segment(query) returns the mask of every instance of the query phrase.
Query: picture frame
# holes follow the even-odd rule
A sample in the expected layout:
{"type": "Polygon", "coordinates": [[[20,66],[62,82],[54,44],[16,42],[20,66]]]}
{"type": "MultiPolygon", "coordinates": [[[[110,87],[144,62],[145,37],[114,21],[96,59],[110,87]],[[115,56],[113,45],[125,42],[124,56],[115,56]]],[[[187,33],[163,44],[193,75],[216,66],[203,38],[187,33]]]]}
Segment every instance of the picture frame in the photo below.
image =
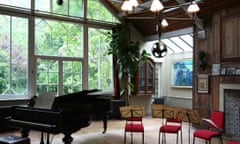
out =
{"type": "Polygon", "coordinates": [[[224,67],[222,68],[221,69],[221,73],[219,74],[224,75],[226,74],[226,68],[224,67]]]}
{"type": "Polygon", "coordinates": [[[171,65],[172,71],[172,75],[171,79],[172,87],[183,88],[192,88],[192,80],[193,66],[193,62],[191,58],[187,59],[180,59],[172,61],[172,67],[171,65]]]}
{"type": "Polygon", "coordinates": [[[236,68],[234,67],[228,67],[226,71],[226,74],[229,75],[235,75],[236,71],[236,68]]]}
{"type": "Polygon", "coordinates": [[[197,89],[198,87],[198,93],[208,93],[209,91],[209,75],[205,74],[200,74],[202,75],[198,75],[198,79],[197,84],[198,84],[197,89]]]}
{"type": "Polygon", "coordinates": [[[212,75],[219,75],[220,73],[220,64],[212,64],[212,75]]]}
{"type": "Polygon", "coordinates": [[[240,75],[240,68],[239,68],[237,69],[236,70],[236,75],[240,75]]]}

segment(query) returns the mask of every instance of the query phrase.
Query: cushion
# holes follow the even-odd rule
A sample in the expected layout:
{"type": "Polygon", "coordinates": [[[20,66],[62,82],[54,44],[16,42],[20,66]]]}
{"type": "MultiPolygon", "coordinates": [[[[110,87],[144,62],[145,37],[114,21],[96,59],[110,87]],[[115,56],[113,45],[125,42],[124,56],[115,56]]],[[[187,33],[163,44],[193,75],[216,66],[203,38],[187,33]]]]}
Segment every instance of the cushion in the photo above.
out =
{"type": "Polygon", "coordinates": [[[240,144],[240,140],[239,142],[235,142],[231,141],[233,142],[228,142],[225,144],[240,144]]]}
{"type": "Polygon", "coordinates": [[[194,133],[194,137],[196,137],[204,139],[209,140],[213,137],[220,136],[221,134],[220,133],[216,131],[206,130],[196,130],[194,133]]]}
{"type": "Polygon", "coordinates": [[[161,127],[160,128],[160,132],[173,133],[178,133],[178,132],[181,128],[181,126],[177,125],[165,125],[161,127]]]}
{"type": "Polygon", "coordinates": [[[125,131],[132,132],[144,132],[144,128],[143,124],[133,124],[129,123],[125,125],[125,131]]]}

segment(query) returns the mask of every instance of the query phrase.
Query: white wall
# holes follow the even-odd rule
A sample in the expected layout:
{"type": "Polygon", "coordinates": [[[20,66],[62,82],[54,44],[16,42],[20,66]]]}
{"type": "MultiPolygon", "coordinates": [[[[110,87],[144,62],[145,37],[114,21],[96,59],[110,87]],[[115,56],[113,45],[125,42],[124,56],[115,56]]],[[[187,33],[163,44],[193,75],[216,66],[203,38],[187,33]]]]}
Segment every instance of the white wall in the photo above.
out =
{"type": "MultiPolygon", "coordinates": [[[[156,58],[152,56],[151,58],[157,63],[160,64],[160,96],[156,96],[159,97],[166,96],[165,99],[165,104],[171,106],[183,107],[188,108],[192,108],[192,88],[180,88],[172,87],[171,84],[171,66],[173,61],[187,59],[192,58],[193,55],[191,51],[186,53],[174,54],[169,54],[166,56],[162,58],[156,58]]],[[[156,40],[152,41],[144,41],[144,39],[141,35],[141,34],[137,32],[135,28],[131,28],[131,40],[134,41],[139,41],[140,43],[141,50],[145,49],[147,52],[151,54],[152,45],[156,42],[158,42],[156,40]]],[[[152,98],[155,96],[137,96],[133,96],[132,99],[132,104],[137,104],[146,106],[145,107],[146,113],[147,115],[151,115],[151,108],[152,98]]]]}

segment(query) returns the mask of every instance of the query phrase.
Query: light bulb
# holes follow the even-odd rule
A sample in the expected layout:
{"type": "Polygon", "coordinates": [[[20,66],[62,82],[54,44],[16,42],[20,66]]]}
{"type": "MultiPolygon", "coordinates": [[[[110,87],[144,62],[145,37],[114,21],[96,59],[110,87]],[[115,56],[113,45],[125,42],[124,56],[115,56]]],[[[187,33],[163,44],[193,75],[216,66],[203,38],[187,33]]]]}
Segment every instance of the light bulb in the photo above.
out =
{"type": "Polygon", "coordinates": [[[123,11],[132,11],[133,9],[132,3],[128,0],[125,0],[122,5],[121,8],[123,11]]]}
{"type": "Polygon", "coordinates": [[[162,27],[167,27],[168,25],[168,23],[166,19],[162,19],[161,24],[162,27]]]}
{"type": "Polygon", "coordinates": [[[152,4],[151,5],[150,10],[153,12],[157,12],[161,11],[164,7],[162,3],[158,0],[153,0],[152,4]]]}
{"type": "Polygon", "coordinates": [[[200,9],[196,2],[194,1],[192,1],[191,6],[190,4],[187,10],[189,13],[195,13],[199,11],[200,11],[200,9]]]}

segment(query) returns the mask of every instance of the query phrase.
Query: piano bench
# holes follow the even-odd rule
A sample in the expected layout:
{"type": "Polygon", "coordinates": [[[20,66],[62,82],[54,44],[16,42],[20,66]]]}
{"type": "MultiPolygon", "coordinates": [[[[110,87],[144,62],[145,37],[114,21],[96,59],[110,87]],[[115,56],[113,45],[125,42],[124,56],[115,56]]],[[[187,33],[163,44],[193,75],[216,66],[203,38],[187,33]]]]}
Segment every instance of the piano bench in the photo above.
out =
{"type": "Polygon", "coordinates": [[[30,144],[30,139],[27,137],[22,137],[10,135],[6,135],[8,136],[0,136],[0,144],[30,144]]]}

